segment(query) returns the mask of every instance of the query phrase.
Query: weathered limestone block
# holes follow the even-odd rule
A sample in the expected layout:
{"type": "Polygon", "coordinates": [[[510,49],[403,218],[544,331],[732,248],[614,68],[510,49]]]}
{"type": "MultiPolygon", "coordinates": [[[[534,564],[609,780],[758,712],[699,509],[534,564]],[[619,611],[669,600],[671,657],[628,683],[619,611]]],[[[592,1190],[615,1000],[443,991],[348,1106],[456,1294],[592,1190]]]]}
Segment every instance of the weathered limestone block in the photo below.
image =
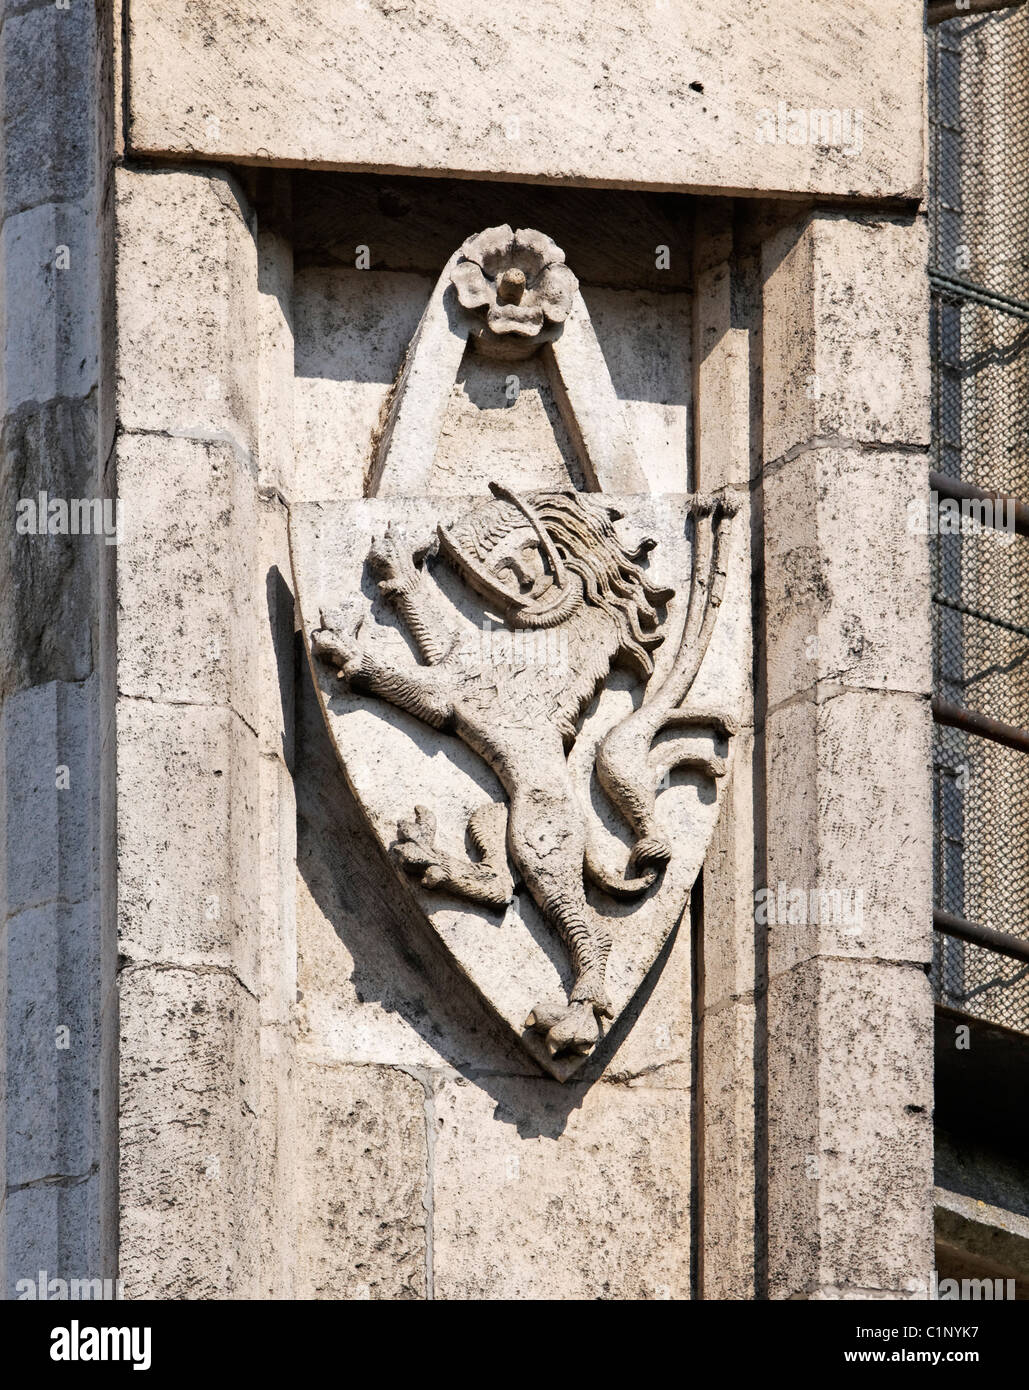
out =
{"type": "Polygon", "coordinates": [[[928,694],[931,681],[929,578],[925,536],[917,533],[911,521],[923,514],[927,480],[927,458],[920,454],[814,448],[767,470],[763,481],[767,609],[766,622],[775,635],[767,663],[768,705],[772,709],[823,680],[855,687],[928,694]]]}
{"type": "Polygon", "coordinates": [[[708,925],[703,941],[705,1010],[723,1004],[726,1000],[751,996],[755,986],[755,963],[753,900],[754,870],[754,768],[754,734],[745,728],[737,735],[733,773],[722,814],[712,836],[704,871],[704,915],[708,925]]]}
{"type": "Polygon", "coordinates": [[[754,1075],[755,1061],[756,1008],[752,998],[740,998],[705,1007],[701,1036],[703,1044],[702,1099],[699,1140],[702,1146],[701,1207],[704,1298],[748,1300],[755,1297],[754,1239],[755,1205],[754,1141],[756,1124],[754,1075]]]}
{"type": "Polygon", "coordinates": [[[257,1029],[257,999],[222,968],[134,965],[120,970],[121,1021],[120,1198],[121,1215],[120,1270],[126,1298],[225,1298],[253,1296],[255,1254],[261,1218],[257,1205],[256,1154],[260,1075],[249,1044],[257,1029]]]}
{"type": "Polygon", "coordinates": [[[259,347],[257,364],[259,383],[258,397],[259,479],[262,488],[273,488],[287,500],[291,497],[295,465],[294,450],[294,393],[293,248],[289,240],[276,231],[262,229],[258,236],[258,289],[257,302],[259,347]]]}
{"type": "Polygon", "coordinates": [[[301,1093],[304,1117],[304,1160],[299,1175],[299,1206],[302,1214],[297,1291],[299,1297],[326,1299],[422,1299],[429,1289],[427,1224],[431,1192],[429,1156],[431,1114],[422,1081],[397,1066],[323,1066],[307,1063],[301,1069],[301,1093]]]}
{"type": "Polygon", "coordinates": [[[601,1082],[591,1087],[515,1078],[456,1078],[442,1083],[434,1097],[433,1189],[435,1297],[445,1299],[680,1299],[689,1297],[689,1093],[601,1082]]]}
{"type": "Polygon", "coordinates": [[[36,1277],[42,1267],[55,1276],[113,1273],[106,1261],[102,1221],[111,1219],[99,1170],[106,1153],[101,1122],[101,1091],[110,1073],[103,1021],[105,966],[101,952],[99,783],[96,773],[99,720],[96,679],[76,684],[50,683],[6,695],[0,714],[0,785],[5,789],[0,815],[0,895],[6,918],[0,942],[0,1052],[5,1116],[0,1111],[0,1136],[8,1193],[2,1216],[9,1296],[20,1278],[36,1277]]]}
{"type": "Polygon", "coordinates": [[[297,1148],[296,1081],[294,1031],[290,1025],[262,1022],[260,1037],[260,1086],[258,1151],[256,1171],[257,1201],[260,1219],[255,1266],[254,1296],[269,1299],[290,1299],[296,1297],[299,1266],[298,1251],[300,1218],[297,1176],[297,1148]]]}
{"type": "Polygon", "coordinates": [[[768,1287],[773,1297],[907,1296],[931,1262],[931,1001],[924,967],[931,950],[928,604],[928,559],[925,541],[909,523],[908,504],[924,485],[923,449],[929,428],[924,237],[917,223],[852,221],[819,213],[773,237],[763,248],[764,480],[764,584],[768,711],[765,719],[766,879],[755,900],[757,934],[768,969],[768,1287]]]}
{"type": "Polygon", "coordinates": [[[769,980],[769,1030],[778,1043],[769,1053],[769,1083],[778,1099],[770,1117],[769,1234],[771,1297],[832,1296],[864,1290],[903,1297],[925,1287],[932,1264],[931,1183],[931,1072],[924,1063],[932,1048],[929,982],[921,967],[825,959],[807,961],[769,980]]]}
{"type": "Polygon", "coordinates": [[[123,537],[118,547],[118,632],[119,688],[123,696],[170,703],[220,704],[231,707],[252,730],[257,727],[260,686],[255,677],[255,653],[262,649],[267,623],[266,576],[259,574],[258,502],[254,475],[246,458],[229,444],[129,434],[118,440],[117,458],[123,537]]]}
{"type": "Polygon", "coordinates": [[[99,717],[97,679],[79,683],[49,682],[7,696],[0,710],[0,770],[3,776],[4,799],[0,814],[4,834],[0,851],[0,887],[8,914],[53,902],[80,903],[97,890],[100,861],[98,830],[100,789],[94,774],[99,717]]]}
{"type": "Polygon", "coordinates": [[[371,441],[382,410],[433,285],[428,277],[389,272],[344,270],[314,266],[298,271],[294,282],[296,481],[298,496],[331,498],[361,495],[371,460],[371,441]]]}
{"type": "Polygon", "coordinates": [[[259,257],[251,211],[233,178],[219,171],[123,170],[118,170],[118,419],[122,427],[115,459],[125,539],[118,548],[118,768],[120,1010],[123,1032],[122,1113],[129,1132],[157,1135],[142,1165],[121,1141],[134,1182],[121,1217],[120,1242],[128,1296],[156,1290],[178,1297],[293,1296],[296,1268],[294,1012],[296,1005],[294,906],[295,806],[289,768],[292,763],[293,612],[286,525],[292,446],[291,255],[279,236],[266,232],[259,257]],[[170,1093],[149,1094],[150,1067],[201,1102],[187,1115],[169,1114],[170,1093]],[[203,1018],[216,1047],[198,1057],[189,1014],[203,1018]],[[202,1226],[205,1240],[195,1254],[185,1249],[191,1228],[202,1226]],[[185,1150],[175,1142],[179,1123],[190,1130],[185,1150]],[[174,1207],[173,1223],[162,1233],[163,1207],[174,1207]],[[160,1043],[151,1027],[168,1015],[160,1043]]]}
{"type": "Polygon", "coordinates": [[[31,402],[43,403],[57,397],[85,397],[98,384],[99,344],[97,317],[99,309],[98,264],[94,197],[90,196],[73,203],[45,203],[7,218],[0,234],[0,305],[3,335],[0,386],[5,414],[31,402]]]}
{"type": "Polygon", "coordinates": [[[253,732],[225,707],[172,705],[122,698],[119,707],[119,953],[132,964],[230,971],[256,997],[259,992],[259,832],[258,825],[259,761],[253,732]]]}
{"type": "Polygon", "coordinates": [[[820,689],[815,699],[792,702],[769,714],[767,725],[768,798],[782,821],[768,848],[768,901],[757,907],[769,930],[769,972],[776,974],[813,954],[920,962],[930,959],[931,943],[926,925],[931,906],[931,867],[926,851],[931,829],[929,738],[924,701],[908,695],[820,689]],[[913,787],[922,787],[921,797],[910,795],[913,787]]]}
{"type": "Polygon", "coordinates": [[[81,401],[57,400],[20,410],[4,419],[2,441],[3,468],[0,472],[0,505],[10,521],[0,548],[0,580],[6,600],[0,608],[0,689],[6,691],[54,680],[81,681],[93,671],[98,599],[97,564],[104,539],[94,535],[46,534],[51,500],[90,499],[99,495],[96,485],[96,402],[93,396],[81,401]],[[44,527],[44,534],[18,534],[14,523],[22,513],[44,527]],[[23,500],[33,502],[33,514],[18,512],[17,504],[23,500]]]}
{"type": "MultiPolygon", "coordinates": [[[[23,1281],[29,1281],[38,1290],[39,1271],[45,1271],[49,1280],[79,1280],[110,1279],[113,1292],[116,1266],[108,1234],[107,1200],[101,1176],[96,1173],[67,1182],[42,1181],[8,1191],[0,1212],[5,1237],[6,1299],[19,1299],[28,1292],[23,1281]]],[[[55,1297],[61,1286],[55,1285],[53,1291],[55,1297]]]]}
{"type": "Polygon", "coordinates": [[[114,518],[100,507],[110,423],[98,429],[103,296],[109,279],[100,269],[109,219],[103,194],[112,112],[104,75],[109,6],[6,5],[0,23],[0,332],[0,411],[3,417],[0,505],[7,531],[0,553],[0,699],[0,892],[5,920],[0,945],[3,1090],[0,1129],[7,1188],[0,1202],[0,1281],[14,1298],[19,1280],[109,1278],[116,1274],[114,1106],[112,847],[106,814],[113,762],[103,736],[111,705],[103,571],[111,556],[98,533],[114,518]]]}
{"type": "Polygon", "coordinates": [[[656,294],[587,286],[583,294],[618,401],[623,423],[651,492],[689,492],[691,443],[689,419],[691,392],[691,295],[672,293],[656,294]]]}
{"type": "Polygon", "coordinates": [[[770,239],[762,250],[765,268],[763,350],[765,366],[764,453],[767,463],[780,458],[793,448],[821,438],[927,447],[929,436],[929,393],[927,231],[922,220],[864,220],[821,211],[799,226],[791,226],[770,239]]]}
{"type": "Polygon", "coordinates": [[[17,912],[6,923],[5,959],[7,983],[4,1013],[6,1033],[6,1099],[9,1110],[6,1141],[7,1185],[46,1183],[69,1185],[85,1180],[96,1170],[99,1158],[97,1071],[100,1037],[94,1021],[99,1014],[100,971],[96,924],[90,903],[66,904],[54,901],[17,912]]]}
{"type": "Polygon", "coordinates": [[[119,170],[116,177],[118,257],[117,261],[118,417],[122,428],[225,440],[252,454],[257,443],[257,255],[249,211],[233,178],[221,171],[119,170]]]}
{"type": "Polygon", "coordinates": [[[134,151],[363,169],[730,192],[802,192],[864,197],[918,197],[922,176],[922,112],[918,82],[898,82],[895,74],[922,70],[922,16],[901,0],[857,0],[828,27],[818,0],[794,0],[787,6],[755,6],[743,0],[702,0],[687,7],[636,0],[604,0],[591,8],[588,25],[579,6],[564,0],[500,11],[481,0],[435,0],[427,5],[337,7],[270,2],[259,12],[231,0],[197,9],[187,0],[134,0],[129,12],[129,144],[134,151]]]}
{"type": "Polygon", "coordinates": [[[93,182],[96,101],[94,53],[98,40],[97,5],[73,3],[62,9],[53,4],[20,7],[6,6],[0,38],[0,60],[3,78],[2,137],[0,141],[0,206],[3,218],[48,201],[74,201],[86,195],[93,182]]]}

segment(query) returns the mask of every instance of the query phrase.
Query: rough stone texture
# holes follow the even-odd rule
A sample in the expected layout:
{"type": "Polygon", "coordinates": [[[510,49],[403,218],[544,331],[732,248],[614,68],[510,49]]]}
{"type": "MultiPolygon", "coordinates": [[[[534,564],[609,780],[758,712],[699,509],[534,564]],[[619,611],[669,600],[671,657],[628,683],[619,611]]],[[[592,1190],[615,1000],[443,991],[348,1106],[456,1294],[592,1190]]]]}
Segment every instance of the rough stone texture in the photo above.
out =
{"type": "Polygon", "coordinates": [[[769,714],[767,725],[768,802],[787,811],[768,852],[768,888],[777,892],[780,881],[790,889],[824,889],[841,893],[841,909],[835,921],[811,922],[809,901],[802,916],[782,923],[779,903],[769,910],[769,970],[774,974],[812,954],[924,962],[932,955],[925,913],[931,898],[931,867],[926,850],[932,825],[929,791],[929,736],[924,701],[912,696],[820,688],[813,699],[793,702],[769,714]],[[846,921],[845,912],[851,902],[859,908],[856,923],[846,921]],[[915,786],[923,790],[917,799],[911,793],[915,786]]]}
{"type": "Polygon", "coordinates": [[[97,288],[97,241],[92,197],[73,204],[46,203],[6,219],[0,237],[0,300],[4,349],[0,363],[0,385],[6,413],[28,402],[44,402],[58,396],[73,398],[87,395],[97,384],[100,347],[96,321],[100,303],[97,288]]]}
{"type": "Polygon", "coordinates": [[[7,1129],[6,1159],[8,1183],[13,1187],[42,1182],[68,1186],[96,1172],[100,1156],[97,1117],[98,1086],[94,1080],[98,1067],[99,1036],[93,1021],[98,1012],[99,968],[96,925],[89,902],[70,905],[53,902],[24,909],[6,922],[6,964],[11,982],[5,1007],[7,1038],[7,1100],[11,1111],[7,1129]]]}
{"type": "Polygon", "coordinates": [[[220,707],[166,705],[122,698],[119,704],[119,951],[128,962],[230,970],[257,996],[260,943],[255,927],[258,898],[258,760],[253,733],[230,710],[220,707]]]}
{"type": "MultiPolygon", "coordinates": [[[[741,998],[713,1006],[706,999],[701,1035],[703,1050],[703,1109],[701,1209],[703,1245],[702,1284],[704,1299],[746,1300],[754,1298],[755,1198],[754,1147],[756,1125],[754,1073],[755,1065],[756,1007],[752,998],[741,998]]],[[[705,899],[705,915],[709,922],[716,923],[708,914],[705,899]]]]}
{"type": "Polygon", "coordinates": [[[121,1035],[120,1191],[121,1215],[120,1271],[126,1298],[227,1298],[248,1296],[253,1286],[258,1091],[260,1079],[251,1044],[257,1029],[257,1000],[223,969],[137,966],[120,971],[121,1035]]]}
{"type": "Polygon", "coordinates": [[[64,10],[53,4],[23,6],[15,12],[6,4],[0,35],[0,62],[3,68],[2,140],[0,144],[0,202],[3,218],[50,201],[73,202],[90,192],[93,180],[96,133],[95,106],[102,98],[94,86],[95,68],[92,60],[97,42],[97,10],[103,19],[107,6],[71,4],[64,10]]]}
{"type": "Polygon", "coordinates": [[[690,456],[692,449],[689,419],[691,395],[691,298],[685,294],[659,294],[588,288],[583,292],[618,399],[628,434],[634,446],[650,491],[657,492],[691,491],[690,456]]]}
{"type": "Polygon", "coordinates": [[[928,978],[920,967],[825,959],[808,961],[769,981],[769,1034],[775,1041],[770,1065],[775,1100],[770,1118],[770,1294],[776,1298],[816,1296],[819,1290],[872,1291],[900,1296],[925,1286],[932,1263],[932,1224],[926,1217],[932,1197],[931,1152],[931,1004],[928,978]]]}
{"type": "Polygon", "coordinates": [[[483,1084],[460,1078],[441,1083],[433,1099],[434,1149],[433,1222],[437,1299],[681,1299],[689,1296],[689,1115],[687,1097],[682,1092],[599,1083],[585,1091],[573,1081],[560,1089],[556,1083],[502,1078],[483,1084]]]}
{"type": "Polygon", "coordinates": [[[17,534],[14,523],[18,501],[47,493],[47,500],[96,497],[96,401],[92,396],[86,400],[51,400],[38,407],[29,406],[4,418],[2,438],[3,469],[0,478],[0,505],[11,522],[0,545],[0,582],[6,597],[0,613],[0,687],[4,692],[53,680],[74,681],[87,679],[93,668],[98,581],[98,556],[105,542],[94,536],[17,534]]]}
{"type": "Polygon", "coordinates": [[[863,220],[821,213],[770,238],[762,251],[765,263],[763,352],[767,366],[763,451],[768,463],[813,440],[834,438],[925,447],[928,443],[929,340],[925,328],[928,312],[927,235],[924,221],[863,220]]]}
{"type": "Polygon", "coordinates": [[[98,682],[95,678],[81,684],[49,683],[8,695],[0,711],[0,892],[5,918],[0,944],[3,1086],[6,1123],[1,1126],[7,1187],[7,1287],[45,1267],[53,1275],[99,1273],[103,1238],[100,1183],[95,1179],[107,1155],[101,1121],[101,1092],[109,1059],[103,1019],[105,964],[101,957],[100,888],[100,787],[96,774],[99,729],[98,682]],[[91,1184],[90,1195],[77,1189],[91,1184]]]}
{"type": "Polygon", "coordinates": [[[745,0],[702,0],[685,9],[637,0],[605,0],[592,7],[588,26],[578,6],[562,0],[498,12],[479,0],[436,0],[424,6],[298,7],[275,0],[258,13],[234,0],[198,9],[186,0],[135,0],[130,8],[128,141],[133,151],[441,174],[732,192],[802,192],[870,197],[917,197],[922,181],[921,99],[918,81],[898,82],[895,74],[922,71],[922,18],[901,0],[857,0],[828,27],[819,0],[793,0],[788,6],[756,7],[745,0]],[[837,147],[758,139],[760,112],[785,107],[861,111],[861,142],[837,137],[837,147]]]}
{"type": "Polygon", "coordinates": [[[267,611],[258,568],[256,485],[250,467],[231,446],[144,434],[124,436],[118,443],[117,459],[124,537],[118,548],[118,623],[119,687],[123,696],[175,704],[222,704],[230,706],[251,729],[256,728],[259,690],[253,671],[259,631],[267,628],[267,611]]]}
{"type": "Polygon", "coordinates": [[[257,376],[257,254],[248,207],[233,177],[221,171],[121,170],[117,173],[117,234],[118,418],[122,429],[155,431],[204,439],[227,439],[249,454],[256,448],[257,376]]]}
{"type": "Polygon", "coordinates": [[[934,1191],[935,1228],[938,1251],[941,1245],[963,1258],[969,1256],[988,1262],[1012,1277],[1017,1275],[1024,1284],[1029,1273],[1029,1217],[937,1186],[934,1191]]]}
{"type": "Polygon", "coordinates": [[[23,690],[6,698],[0,711],[0,764],[5,775],[2,817],[5,834],[0,855],[0,879],[7,914],[53,902],[76,904],[85,901],[96,890],[100,856],[98,840],[99,788],[93,774],[98,736],[97,679],[79,684],[53,682],[23,690]],[[54,846],[54,854],[39,854],[40,845],[54,846]]]}
{"type": "Polygon", "coordinates": [[[115,1278],[114,1256],[106,1255],[108,1262],[101,1264],[97,1254],[109,1245],[108,1199],[100,1176],[94,1174],[68,1181],[50,1181],[47,1176],[31,1184],[9,1189],[1,1213],[6,1229],[5,1261],[7,1276],[4,1298],[15,1299],[26,1291],[17,1284],[26,1278],[36,1285],[41,1269],[51,1278],[78,1279],[115,1278]]]}
{"type": "Polygon", "coordinates": [[[0,650],[0,854],[4,925],[0,943],[1,1076],[0,1141],[5,1156],[5,1189],[0,1201],[0,1282],[12,1297],[21,1278],[110,1278],[116,1274],[114,936],[111,822],[105,811],[113,783],[110,626],[104,577],[111,554],[96,536],[16,534],[15,519],[19,499],[101,499],[112,431],[98,389],[111,275],[101,259],[110,223],[105,197],[113,115],[107,83],[110,7],[104,4],[6,6],[0,24],[0,315],[0,392],[3,423],[0,504],[7,536],[0,550],[0,650]]]}
{"type": "Polygon", "coordinates": [[[127,1295],[185,1297],[292,1296],[296,1270],[293,1035],[296,988],[293,915],[294,812],[288,765],[292,760],[293,615],[284,506],[293,439],[281,368],[288,358],[288,261],[270,238],[260,264],[251,210],[238,186],[223,171],[121,170],[118,174],[118,484],[126,537],[117,552],[119,695],[117,724],[122,1138],[121,1249],[127,1295]],[[257,449],[268,443],[266,487],[259,487],[257,449]]]}
{"type": "Polygon", "coordinates": [[[299,1176],[299,1203],[302,1214],[297,1295],[304,1298],[398,1300],[423,1299],[428,1291],[428,1217],[429,1203],[427,1150],[430,1118],[423,1081],[397,1067],[375,1066],[328,1067],[306,1064],[303,1069],[304,1158],[299,1176]]]}
{"type": "Polygon", "coordinates": [[[820,680],[855,686],[927,694],[931,684],[929,590],[924,538],[911,529],[912,506],[923,506],[928,487],[926,457],[886,451],[811,449],[769,471],[764,478],[767,623],[776,635],[767,666],[768,702],[773,709],[820,680]],[[889,565],[881,561],[884,552],[892,556],[889,565]]]}
{"type": "Polygon", "coordinates": [[[930,953],[931,893],[927,628],[928,558],[925,542],[896,513],[917,490],[928,423],[923,239],[917,224],[845,222],[838,217],[817,215],[772,236],[763,246],[764,476],[764,615],[767,708],[764,721],[765,883],[776,897],[774,922],[757,914],[758,938],[767,967],[768,1289],[773,1297],[915,1296],[931,1264],[931,999],[923,965],[930,953]],[[827,922],[820,898],[812,912],[810,892],[841,895],[827,922]],[[780,921],[779,884],[788,920],[780,921]]]}

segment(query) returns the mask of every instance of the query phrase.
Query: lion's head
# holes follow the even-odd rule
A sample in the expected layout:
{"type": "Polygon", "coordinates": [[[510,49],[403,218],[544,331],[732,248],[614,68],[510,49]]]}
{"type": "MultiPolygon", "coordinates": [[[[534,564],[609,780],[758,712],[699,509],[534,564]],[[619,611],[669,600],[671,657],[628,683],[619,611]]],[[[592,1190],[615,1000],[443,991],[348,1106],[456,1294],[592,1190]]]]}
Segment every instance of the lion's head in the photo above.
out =
{"type": "Polygon", "coordinates": [[[527,628],[553,627],[571,617],[584,602],[601,609],[612,618],[619,636],[618,658],[645,680],[654,671],[650,652],[663,641],[657,607],[667,603],[675,591],[651,586],[639,562],[655,544],[647,538],[632,552],[619,542],[613,524],[622,514],[590,494],[539,490],[522,497],[497,484],[491,484],[494,500],[483,503],[448,528],[439,527],[439,537],[445,555],[483,596],[495,603],[512,626],[527,628]]]}

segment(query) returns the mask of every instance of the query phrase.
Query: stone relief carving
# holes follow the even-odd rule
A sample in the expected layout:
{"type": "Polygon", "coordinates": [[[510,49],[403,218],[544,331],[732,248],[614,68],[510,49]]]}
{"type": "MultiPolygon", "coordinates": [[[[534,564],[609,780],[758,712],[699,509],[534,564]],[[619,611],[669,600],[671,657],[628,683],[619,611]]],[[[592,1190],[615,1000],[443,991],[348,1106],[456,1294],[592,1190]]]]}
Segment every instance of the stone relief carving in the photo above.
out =
{"type": "MultiPolygon", "coordinates": [[[[397,664],[377,653],[375,642],[328,623],[312,634],[312,647],[355,690],[363,690],[407,711],[434,729],[451,729],[494,770],[508,797],[507,809],[491,803],[475,811],[467,826],[480,861],[438,846],[436,818],[426,806],[399,822],[395,854],[428,890],[446,890],[491,907],[505,907],[514,891],[507,857],[543,916],[564,941],[574,971],[567,1001],[536,1000],[525,1025],[542,1032],[549,1055],[591,1052],[612,1012],[605,985],[612,926],[586,899],[584,873],[602,891],[622,899],[637,897],[651,888],[674,851],[656,819],[654,779],[649,759],[655,737],[663,730],[707,727],[728,738],[733,725],[725,711],[692,708],[686,703],[722,593],[719,551],[733,508],[718,500],[692,504],[699,525],[716,528],[709,573],[693,567],[688,620],[672,671],[652,690],[653,652],[664,640],[660,614],[675,591],[654,586],[640,562],[656,542],[643,537],[634,553],[624,548],[613,530],[622,513],[586,494],[539,492],[523,498],[494,482],[493,497],[437,533],[440,554],[514,630],[546,631],[566,660],[512,663],[503,681],[485,652],[471,662],[414,557],[389,531],[369,552],[368,563],[411,634],[424,665],[397,664]],[[596,749],[596,773],[603,788],[634,837],[625,865],[610,866],[590,841],[588,820],[565,761],[585,708],[616,663],[626,666],[647,688],[642,705],[607,733],[596,749]]],[[[684,765],[715,779],[725,772],[724,760],[685,745],[666,755],[667,770],[684,765]]]]}
{"type": "Polygon", "coordinates": [[[515,232],[507,224],[481,232],[467,239],[450,274],[462,307],[484,317],[485,321],[473,336],[479,351],[508,360],[530,355],[542,342],[554,339],[570,312],[579,281],[564,262],[564,253],[550,238],[537,231],[521,229],[515,232]]]}
{"type": "Polygon", "coordinates": [[[560,249],[544,234],[503,226],[469,238],[444,269],[398,380],[366,497],[327,522],[323,507],[297,509],[292,540],[300,610],[321,615],[305,629],[325,713],[351,783],[377,832],[459,965],[545,1068],[562,1081],[580,1067],[635,993],[682,913],[711,833],[735,729],[732,714],[743,668],[732,618],[719,620],[731,574],[734,497],[648,496],[575,279],[560,249]],[[425,485],[446,396],[467,344],[500,358],[549,351],[557,398],[583,451],[595,491],[538,489],[520,495],[496,479],[489,498],[433,498],[425,485]],[[398,496],[398,467],[417,457],[411,493],[398,496]],[[357,592],[370,581],[379,620],[357,592]]]}

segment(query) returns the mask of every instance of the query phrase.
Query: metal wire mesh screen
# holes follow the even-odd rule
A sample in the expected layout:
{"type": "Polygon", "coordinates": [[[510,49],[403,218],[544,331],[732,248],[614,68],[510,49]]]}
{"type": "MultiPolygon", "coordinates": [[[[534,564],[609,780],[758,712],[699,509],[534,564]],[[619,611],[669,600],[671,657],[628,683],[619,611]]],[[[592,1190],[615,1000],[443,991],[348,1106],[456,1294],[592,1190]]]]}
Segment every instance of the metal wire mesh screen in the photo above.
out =
{"type": "MultiPolygon", "coordinates": [[[[929,30],[931,162],[930,206],[935,469],[965,483],[1029,499],[1029,7],[948,21],[929,30]]],[[[1022,937],[1029,937],[1029,757],[1000,745],[938,724],[934,741],[936,905],[973,922],[1022,937]]],[[[963,535],[933,535],[935,693],[951,703],[1026,729],[1029,721],[1029,539],[967,524],[963,535]]],[[[979,947],[937,934],[933,978],[937,1001],[1009,1027],[1029,1032],[1029,968],[979,947]]]]}

